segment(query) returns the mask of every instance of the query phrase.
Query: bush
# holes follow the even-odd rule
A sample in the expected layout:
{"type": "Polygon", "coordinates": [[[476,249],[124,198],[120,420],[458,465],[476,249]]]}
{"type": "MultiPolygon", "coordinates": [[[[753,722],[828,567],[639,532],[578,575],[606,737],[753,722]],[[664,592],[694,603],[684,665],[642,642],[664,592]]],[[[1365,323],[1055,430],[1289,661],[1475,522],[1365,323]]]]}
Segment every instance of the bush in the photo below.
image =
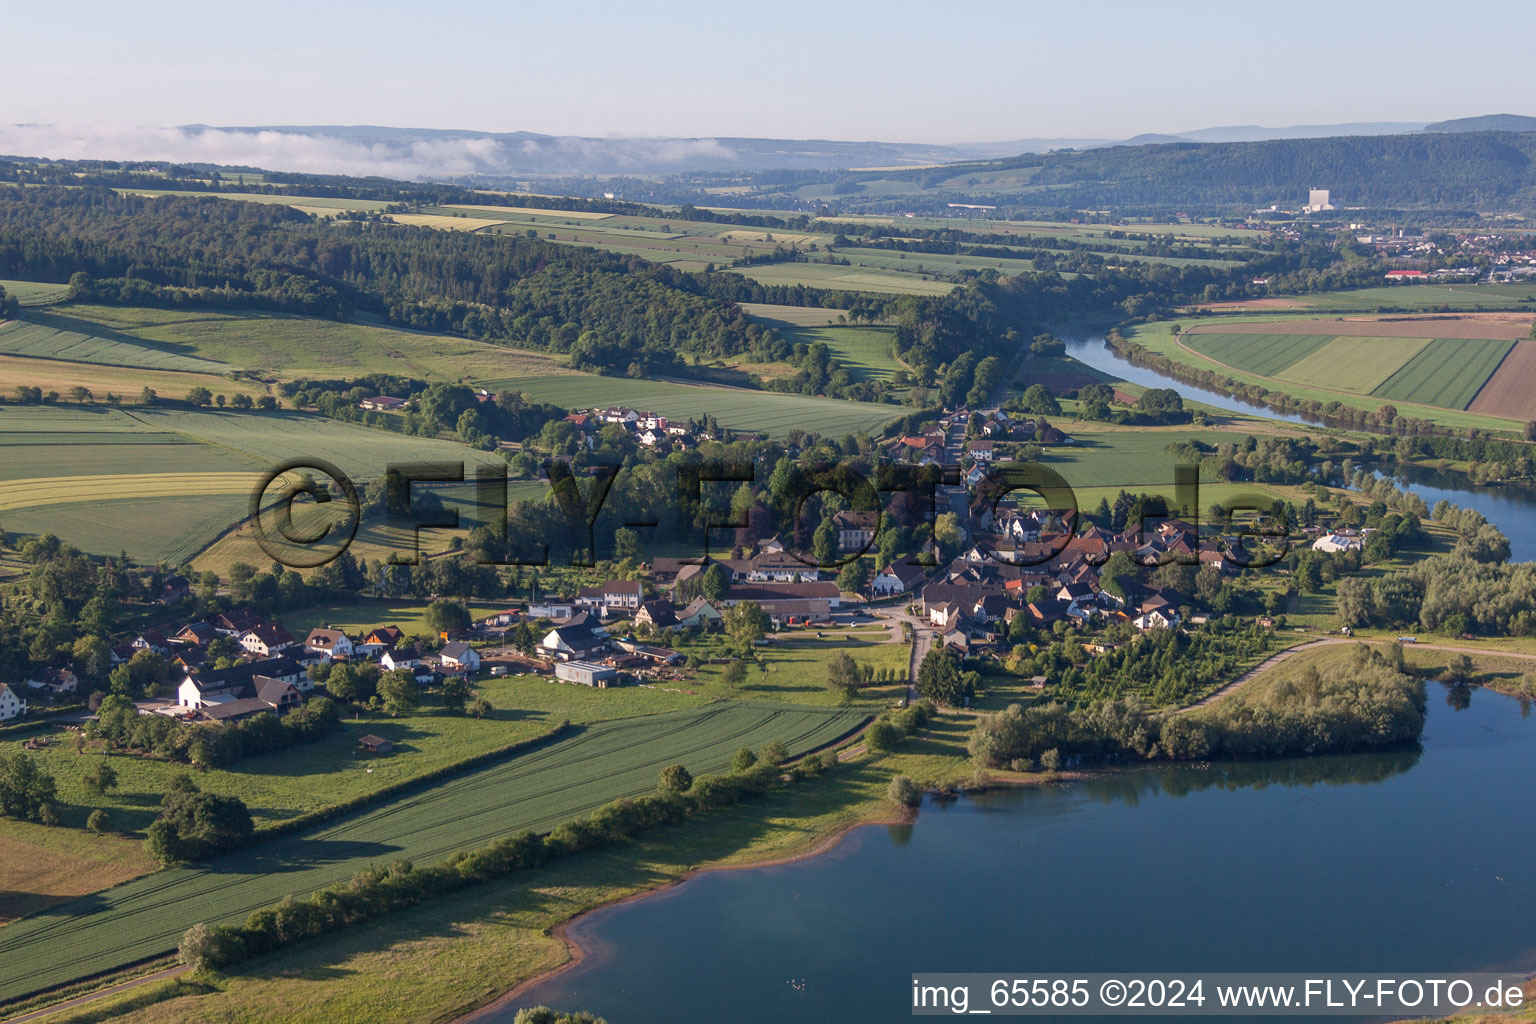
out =
{"type": "Polygon", "coordinates": [[[178,957],[181,963],[190,965],[197,969],[216,968],[237,962],[245,957],[246,953],[243,940],[236,929],[199,923],[188,929],[184,934],[178,950],[178,957]]]}
{"type": "Polygon", "coordinates": [[[884,719],[880,719],[873,723],[865,733],[865,744],[867,749],[877,752],[890,751],[902,737],[901,731],[890,722],[884,719]]]}
{"type": "Polygon", "coordinates": [[[692,786],[694,781],[690,772],[682,764],[672,764],[663,769],[660,776],[659,788],[664,792],[673,793],[686,793],[692,786]]]}
{"type": "Polygon", "coordinates": [[[887,798],[892,802],[905,807],[916,807],[921,803],[923,794],[921,789],[908,777],[904,775],[898,775],[891,779],[887,789],[887,798]]]}
{"type": "Polygon", "coordinates": [[[556,1011],[547,1006],[519,1009],[512,1024],[606,1024],[605,1020],[584,1012],[567,1013],[556,1011]]]}
{"type": "Polygon", "coordinates": [[[1055,772],[1059,770],[1061,765],[1061,756],[1059,751],[1055,748],[1051,748],[1040,754],[1040,763],[1042,771],[1051,772],[1055,772]]]}
{"type": "Polygon", "coordinates": [[[749,748],[743,747],[737,751],[733,758],[732,764],[733,770],[740,772],[748,769],[757,763],[757,757],[749,748]]]}
{"type": "Polygon", "coordinates": [[[88,830],[99,835],[110,831],[110,825],[108,817],[104,810],[98,808],[92,811],[87,820],[86,826],[88,830]]]}

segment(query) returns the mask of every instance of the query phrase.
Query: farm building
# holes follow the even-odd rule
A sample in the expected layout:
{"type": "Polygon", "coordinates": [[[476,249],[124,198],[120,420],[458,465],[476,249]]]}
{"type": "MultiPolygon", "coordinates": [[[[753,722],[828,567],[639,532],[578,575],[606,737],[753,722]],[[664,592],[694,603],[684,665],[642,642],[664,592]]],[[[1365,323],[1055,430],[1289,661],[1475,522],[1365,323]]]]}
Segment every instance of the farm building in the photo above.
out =
{"type": "Polygon", "coordinates": [[[600,688],[606,688],[613,684],[617,677],[617,672],[614,668],[589,662],[572,661],[558,664],[555,668],[555,677],[562,680],[600,688]]]}
{"type": "Polygon", "coordinates": [[[403,409],[408,404],[406,400],[388,396],[375,396],[361,401],[358,406],[364,410],[383,411],[395,411],[403,409]]]}
{"type": "Polygon", "coordinates": [[[359,747],[365,751],[372,753],[389,753],[393,751],[394,745],[390,740],[371,734],[359,738],[359,747]]]}

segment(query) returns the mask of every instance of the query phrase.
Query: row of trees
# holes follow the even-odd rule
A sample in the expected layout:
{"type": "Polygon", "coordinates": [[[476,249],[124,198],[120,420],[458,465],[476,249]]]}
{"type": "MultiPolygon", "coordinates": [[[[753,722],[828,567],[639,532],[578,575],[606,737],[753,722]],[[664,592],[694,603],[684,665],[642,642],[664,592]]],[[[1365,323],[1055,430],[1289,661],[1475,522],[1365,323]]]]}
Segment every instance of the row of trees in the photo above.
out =
{"type": "MultiPolygon", "coordinates": [[[[243,924],[235,926],[195,925],[184,934],[179,952],[183,962],[203,967],[222,967],[498,877],[533,868],[567,855],[621,841],[763,793],[782,784],[784,749],[777,745],[765,748],[745,767],[725,775],[693,777],[683,765],[670,765],[662,771],[656,793],[634,799],[619,799],[597,809],[590,816],[563,823],[546,836],[525,831],[470,851],[463,851],[438,864],[418,868],[407,860],[362,868],[347,883],[322,889],[300,899],[290,896],[275,905],[253,911],[243,924]]],[[[828,766],[827,760],[804,758],[797,774],[816,774],[828,766]]]]}
{"type": "Polygon", "coordinates": [[[1000,714],[979,719],[969,741],[969,753],[980,767],[1028,769],[1050,750],[1062,757],[1095,760],[1129,758],[1134,760],[1269,757],[1364,749],[1413,741],[1422,733],[1426,701],[1423,683],[1407,674],[1401,665],[1363,644],[1355,646],[1346,658],[1308,667],[1297,675],[1283,675],[1202,709],[1185,713],[1152,713],[1132,697],[1070,707],[1059,702],[1026,708],[1013,704],[1000,714]]]}

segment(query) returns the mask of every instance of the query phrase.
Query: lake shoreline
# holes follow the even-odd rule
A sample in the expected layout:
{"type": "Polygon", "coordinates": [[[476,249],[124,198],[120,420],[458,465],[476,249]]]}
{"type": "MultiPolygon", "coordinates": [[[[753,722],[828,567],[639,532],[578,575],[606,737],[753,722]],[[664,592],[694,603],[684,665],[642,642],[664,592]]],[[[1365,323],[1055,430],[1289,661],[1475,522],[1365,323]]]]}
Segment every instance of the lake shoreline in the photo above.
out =
{"type": "Polygon", "coordinates": [[[448,1024],[473,1024],[491,1013],[506,1009],[527,991],[582,964],[589,956],[589,948],[582,945],[578,932],[581,925],[598,912],[654,897],[672,890],[694,878],[711,873],[760,869],[796,863],[818,857],[833,851],[857,830],[870,827],[911,824],[918,817],[915,809],[901,814],[877,816],[868,819],[843,823],[814,840],[808,847],[796,853],[691,869],[672,880],[583,910],[552,928],[549,935],[564,944],[569,958],[560,964],[529,977],[501,996],[451,1020],[448,1024]]]}

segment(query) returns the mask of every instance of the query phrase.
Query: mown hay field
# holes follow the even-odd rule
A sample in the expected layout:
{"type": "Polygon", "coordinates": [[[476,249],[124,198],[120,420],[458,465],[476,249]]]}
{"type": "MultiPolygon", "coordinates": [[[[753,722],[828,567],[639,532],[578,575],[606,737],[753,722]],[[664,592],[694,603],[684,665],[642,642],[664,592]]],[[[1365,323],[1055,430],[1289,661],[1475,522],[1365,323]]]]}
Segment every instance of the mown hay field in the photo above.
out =
{"type": "Polygon", "coordinates": [[[501,225],[507,222],[498,220],[488,220],[463,216],[424,214],[390,214],[389,219],[397,224],[433,228],[443,230],[470,231],[479,231],[488,227],[501,225]]]}
{"type": "Polygon", "coordinates": [[[230,364],[175,351],[136,339],[121,336],[103,337],[111,331],[93,333],[88,327],[69,318],[50,314],[32,313],[32,321],[13,321],[0,326],[0,353],[14,356],[40,358],[105,365],[219,375],[234,369],[230,364]]]}
{"type": "Polygon", "coordinates": [[[732,268],[733,272],[764,284],[803,284],[821,288],[903,294],[937,295],[946,294],[956,286],[952,280],[925,280],[916,273],[899,273],[868,268],[839,266],[822,263],[794,262],[732,268]]]}
{"type": "MultiPolygon", "coordinates": [[[[470,479],[478,463],[501,463],[499,457],[451,442],[399,435],[305,414],[199,411],[155,407],[130,409],[80,405],[10,407],[0,410],[0,479],[7,483],[0,504],[8,531],[37,534],[51,532],[91,553],[115,554],[122,550],[143,561],[178,563],[191,557],[246,518],[253,489],[268,470],[292,458],[321,458],[335,465],[359,485],[380,481],[388,465],[419,461],[462,463],[470,479]]],[[[250,561],[260,549],[251,543],[240,560],[250,561]]]]}
{"type": "Polygon", "coordinates": [[[803,327],[836,325],[840,317],[845,317],[848,310],[817,307],[783,305],[767,303],[739,303],[742,309],[750,315],[774,326],[785,325],[803,327]]]}
{"type": "Polygon", "coordinates": [[[153,870],[157,866],[139,843],[114,835],[93,835],[81,829],[52,828],[6,818],[0,825],[0,926],[54,904],[115,885],[153,870]]]}
{"type": "Polygon", "coordinates": [[[72,387],[84,387],[90,391],[95,402],[104,402],[109,394],[128,402],[137,402],[146,386],[162,397],[181,398],[194,388],[203,387],[215,394],[230,396],[241,394],[257,398],[269,393],[263,385],[240,378],[164,370],[137,369],[43,358],[35,358],[0,355],[0,379],[8,389],[21,386],[36,387],[44,393],[55,391],[69,401],[72,387]]]}
{"type": "Polygon", "coordinates": [[[65,284],[12,280],[0,280],[0,288],[4,289],[7,295],[14,298],[23,306],[33,306],[44,305],[61,300],[69,292],[69,286],[65,284]]]}
{"type": "Polygon", "coordinates": [[[1378,337],[1338,337],[1287,367],[1280,374],[1284,379],[1310,385],[1349,391],[1360,394],[1370,394],[1429,344],[1431,339],[1378,337]]]}
{"type": "Polygon", "coordinates": [[[284,379],[352,377],[365,372],[381,372],[436,381],[455,381],[506,376],[522,372],[553,374],[566,369],[559,359],[546,355],[482,342],[359,322],[344,323],[282,314],[161,310],[148,308],[71,305],[49,315],[58,326],[140,342],[198,358],[261,371],[284,379]]]}
{"type": "Polygon", "coordinates": [[[367,864],[405,858],[424,865],[525,829],[545,831],[622,796],[635,797],[654,790],[661,767],[678,761],[696,775],[726,769],[735,750],[779,740],[795,753],[830,743],[862,723],[863,713],[727,701],[700,708],[592,725],[566,738],[299,834],[260,844],[205,864],[161,871],[14,923],[0,930],[0,999],[9,999],[173,950],[185,929],[198,922],[233,923],[290,893],[303,893],[345,880],[367,864]]]}

